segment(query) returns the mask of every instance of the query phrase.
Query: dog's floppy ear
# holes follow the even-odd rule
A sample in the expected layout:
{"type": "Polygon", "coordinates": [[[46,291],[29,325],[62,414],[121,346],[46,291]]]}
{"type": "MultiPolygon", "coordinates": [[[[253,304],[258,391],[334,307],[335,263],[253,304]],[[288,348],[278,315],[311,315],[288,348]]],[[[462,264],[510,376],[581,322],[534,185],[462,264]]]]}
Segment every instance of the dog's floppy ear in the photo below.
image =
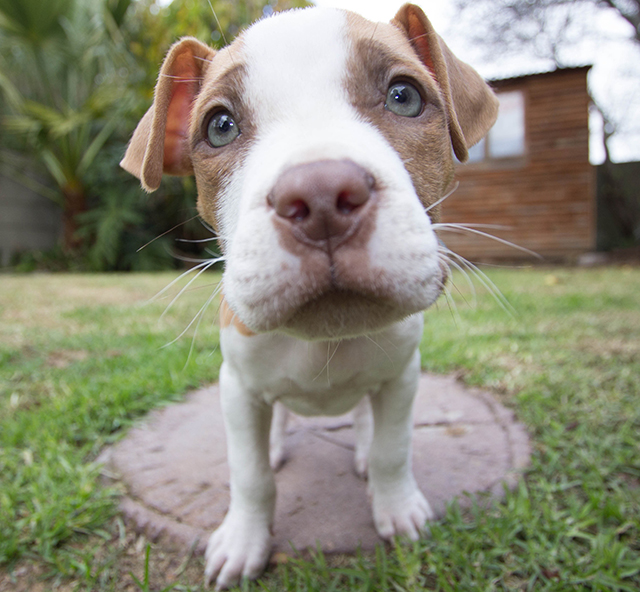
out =
{"type": "Polygon", "coordinates": [[[163,173],[178,175],[189,175],[193,173],[188,144],[190,118],[192,105],[199,91],[204,73],[215,54],[214,50],[194,38],[185,37],[171,47],[162,66],[156,86],[153,104],[139,123],[128,146],[125,156],[120,165],[126,170],[140,179],[144,189],[150,192],[155,190],[159,187],[163,173]]]}
{"type": "Polygon", "coordinates": [[[410,4],[405,4],[400,8],[391,23],[401,29],[408,38],[422,62],[434,77],[442,90],[445,98],[451,138],[456,157],[463,163],[468,157],[468,149],[484,137],[496,120],[498,111],[498,100],[477,72],[465,63],[457,59],[437,34],[420,7],[410,4]]]}

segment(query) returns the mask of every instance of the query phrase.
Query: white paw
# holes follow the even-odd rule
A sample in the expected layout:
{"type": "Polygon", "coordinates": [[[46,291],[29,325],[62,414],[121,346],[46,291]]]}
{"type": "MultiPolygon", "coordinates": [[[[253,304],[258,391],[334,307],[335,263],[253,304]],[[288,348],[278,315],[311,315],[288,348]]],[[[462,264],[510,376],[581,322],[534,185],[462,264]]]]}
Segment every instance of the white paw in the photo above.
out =
{"type": "Polygon", "coordinates": [[[369,456],[373,435],[373,418],[369,396],[364,396],[353,412],[353,423],[355,435],[355,447],[354,468],[357,475],[363,479],[367,479],[368,471],[369,456]]]}
{"type": "Polygon", "coordinates": [[[249,519],[238,514],[229,513],[219,528],[210,536],[205,555],[205,581],[208,586],[214,579],[216,583],[216,590],[226,589],[238,583],[242,578],[255,579],[264,571],[272,549],[272,537],[268,526],[255,523],[249,519]]]}
{"type": "Polygon", "coordinates": [[[273,413],[270,434],[270,465],[273,471],[277,471],[284,463],[286,459],[285,451],[286,429],[289,416],[288,410],[281,403],[275,403],[273,409],[273,413]]]}
{"type": "Polygon", "coordinates": [[[270,460],[270,466],[273,471],[278,471],[282,466],[286,460],[285,455],[285,450],[283,438],[276,441],[271,443],[270,448],[270,452],[269,456],[270,460]]]}
{"type": "Polygon", "coordinates": [[[395,536],[404,536],[417,541],[420,535],[428,531],[427,522],[434,518],[434,514],[424,495],[416,487],[407,495],[381,496],[383,495],[373,495],[373,508],[374,520],[377,532],[384,539],[388,540],[395,536]]]}
{"type": "Polygon", "coordinates": [[[368,479],[367,478],[368,472],[368,450],[361,450],[357,449],[354,458],[354,469],[357,476],[364,480],[368,479]]]}

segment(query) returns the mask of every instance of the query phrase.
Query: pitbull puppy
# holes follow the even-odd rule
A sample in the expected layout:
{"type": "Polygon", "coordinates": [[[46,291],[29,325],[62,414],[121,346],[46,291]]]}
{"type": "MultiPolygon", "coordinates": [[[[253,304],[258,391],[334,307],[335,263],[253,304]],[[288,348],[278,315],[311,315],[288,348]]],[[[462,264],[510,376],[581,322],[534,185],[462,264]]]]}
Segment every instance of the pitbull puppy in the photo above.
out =
{"type": "MultiPolygon", "coordinates": [[[[353,13],[336,9],[314,8],[289,11],[259,21],[227,47],[217,52],[193,38],[183,38],[171,48],[161,69],[153,104],[135,131],[122,164],[149,192],[158,188],[163,174],[196,175],[199,215],[217,231],[226,265],[222,280],[221,345],[224,361],[220,371],[221,398],[227,434],[231,500],[226,518],[209,540],[206,556],[206,578],[224,589],[244,577],[255,578],[263,571],[271,551],[275,488],[269,457],[270,423],[275,402],[303,415],[338,415],[356,407],[357,471],[367,473],[376,531],[385,539],[401,534],[416,540],[433,513],[416,484],[411,469],[412,404],[419,378],[423,311],[437,299],[447,278],[432,225],[437,219],[440,199],[453,188],[454,155],[463,162],[469,148],[484,136],[497,118],[497,99],[475,71],[457,59],[438,36],[420,8],[407,3],[389,24],[373,23],[353,13]]],[[[274,466],[282,460],[282,436],[274,435],[274,466]]],[[[277,425],[282,433],[285,415],[278,413],[277,425]]]]}

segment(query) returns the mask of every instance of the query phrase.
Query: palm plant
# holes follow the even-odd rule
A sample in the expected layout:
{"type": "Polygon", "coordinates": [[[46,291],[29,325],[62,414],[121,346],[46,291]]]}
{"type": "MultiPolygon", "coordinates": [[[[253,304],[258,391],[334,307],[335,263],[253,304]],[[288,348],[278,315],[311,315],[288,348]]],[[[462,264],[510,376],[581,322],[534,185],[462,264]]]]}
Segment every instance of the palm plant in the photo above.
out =
{"type": "MultiPolygon", "coordinates": [[[[178,0],[161,8],[151,0],[0,0],[0,98],[0,173],[8,175],[61,205],[64,215],[63,247],[72,262],[94,270],[152,268],[171,263],[169,233],[172,238],[201,239],[208,234],[195,218],[195,186],[190,179],[170,179],[150,198],[142,197],[137,180],[119,171],[118,164],[130,133],[151,102],[159,62],[170,44],[182,35],[192,35],[218,46],[233,38],[242,27],[274,9],[307,4],[305,0],[210,0],[178,0]],[[135,252],[145,243],[151,243],[140,255],[135,252]],[[158,235],[168,235],[162,240],[150,242],[158,235]]],[[[203,244],[180,242],[186,256],[198,256],[203,244]]]]}
{"type": "Polygon", "coordinates": [[[0,155],[4,172],[10,171],[15,151],[35,155],[39,167],[44,169],[57,189],[55,193],[41,191],[56,200],[63,208],[64,229],[63,242],[65,250],[71,251],[78,247],[80,239],[77,233],[77,216],[86,209],[86,173],[101,149],[116,129],[124,113],[130,111],[136,100],[127,83],[135,66],[118,30],[130,0],[0,0],[0,88],[4,96],[2,128],[7,137],[0,155]]]}

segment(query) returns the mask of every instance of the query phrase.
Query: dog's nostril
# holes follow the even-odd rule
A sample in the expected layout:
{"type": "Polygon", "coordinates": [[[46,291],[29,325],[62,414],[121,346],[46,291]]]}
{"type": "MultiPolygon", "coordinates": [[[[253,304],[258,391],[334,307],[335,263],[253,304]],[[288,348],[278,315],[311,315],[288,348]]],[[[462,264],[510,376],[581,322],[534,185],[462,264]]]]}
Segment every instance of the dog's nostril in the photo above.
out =
{"type": "Polygon", "coordinates": [[[285,196],[277,196],[272,192],[267,197],[267,204],[274,209],[279,217],[299,222],[305,220],[310,214],[310,208],[303,198],[298,198],[293,195],[288,198],[285,196]]]}
{"type": "Polygon", "coordinates": [[[343,214],[349,214],[362,205],[366,200],[361,199],[355,194],[346,190],[339,193],[337,199],[336,206],[339,212],[343,214]]]}
{"type": "Polygon", "coordinates": [[[307,204],[302,199],[298,199],[288,203],[281,208],[278,214],[286,218],[292,219],[296,221],[301,221],[307,218],[310,214],[310,210],[307,204]]]}

